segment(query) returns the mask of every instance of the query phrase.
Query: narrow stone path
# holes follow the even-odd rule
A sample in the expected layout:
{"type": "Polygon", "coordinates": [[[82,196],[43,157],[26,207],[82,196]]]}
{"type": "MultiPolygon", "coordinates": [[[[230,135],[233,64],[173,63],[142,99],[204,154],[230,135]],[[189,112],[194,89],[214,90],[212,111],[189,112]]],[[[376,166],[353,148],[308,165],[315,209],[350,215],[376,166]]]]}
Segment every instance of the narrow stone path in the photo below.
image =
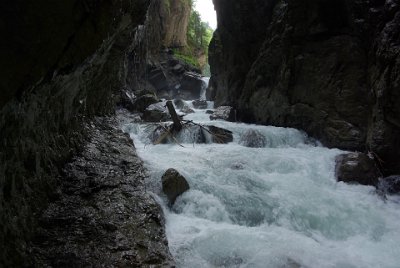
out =
{"type": "Polygon", "coordinates": [[[160,207],[152,197],[146,193],[144,181],[147,175],[129,137],[120,131],[116,119],[104,118],[98,118],[86,128],[89,134],[88,142],[81,153],[65,166],[58,190],[55,192],[53,201],[40,217],[39,223],[40,227],[32,246],[32,256],[37,267],[167,267],[174,265],[169,251],[164,228],[164,218],[160,207]]]}

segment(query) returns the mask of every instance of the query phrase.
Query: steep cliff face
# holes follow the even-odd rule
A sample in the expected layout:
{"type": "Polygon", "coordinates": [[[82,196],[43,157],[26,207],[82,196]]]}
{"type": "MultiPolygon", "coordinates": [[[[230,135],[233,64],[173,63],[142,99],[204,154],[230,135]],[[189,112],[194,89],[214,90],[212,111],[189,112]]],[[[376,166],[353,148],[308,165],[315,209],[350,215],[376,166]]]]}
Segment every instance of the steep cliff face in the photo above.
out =
{"type": "Polygon", "coordinates": [[[164,5],[166,5],[166,9],[167,13],[165,17],[165,21],[164,25],[165,29],[164,42],[164,46],[169,47],[181,47],[187,45],[187,31],[191,10],[190,0],[163,0],[164,5]]]}
{"type": "Polygon", "coordinates": [[[149,90],[161,98],[183,98],[188,99],[198,98],[203,85],[200,75],[201,71],[195,67],[174,56],[173,48],[185,46],[189,16],[191,11],[190,0],[153,0],[150,4],[145,23],[136,34],[135,40],[129,53],[128,59],[128,81],[126,90],[132,92],[136,92],[144,90],[149,90]],[[170,36],[175,36],[171,40],[170,36]]]}
{"type": "Polygon", "coordinates": [[[217,105],[228,104],[235,106],[243,120],[266,124],[299,128],[318,138],[327,146],[353,150],[370,151],[378,155],[387,173],[400,172],[400,139],[399,108],[395,103],[399,101],[399,57],[400,45],[399,34],[400,6],[398,1],[361,1],[349,0],[333,1],[323,0],[287,1],[238,1],[234,6],[223,0],[214,0],[218,16],[218,28],[210,49],[210,61],[212,76],[209,97],[215,99],[217,105]],[[242,34],[246,32],[255,33],[256,40],[242,34]],[[249,18],[255,20],[252,24],[248,24],[249,18]],[[242,30],[237,30],[237,25],[242,25],[242,30]],[[260,14],[254,11],[255,6],[260,14]]]}
{"type": "Polygon", "coordinates": [[[272,11],[275,1],[259,1],[255,0],[247,1],[237,1],[233,4],[228,0],[214,0],[214,4],[218,19],[218,28],[215,32],[209,48],[209,62],[212,76],[210,82],[210,86],[208,94],[209,98],[215,99],[218,105],[229,104],[234,104],[239,96],[244,84],[245,78],[248,71],[257,56],[264,39],[267,27],[271,19],[272,11]]]}
{"type": "Polygon", "coordinates": [[[125,83],[126,73],[126,56],[133,39],[135,27],[144,20],[149,0],[121,1],[55,1],[39,0],[37,1],[14,1],[0,4],[0,29],[2,40],[0,55],[0,70],[2,77],[0,84],[0,211],[0,266],[9,267],[28,265],[25,257],[29,255],[29,248],[26,242],[36,227],[36,215],[53,196],[53,191],[60,177],[60,171],[65,161],[81,148],[87,137],[82,124],[96,115],[102,115],[113,112],[115,104],[114,95],[125,83]]]}

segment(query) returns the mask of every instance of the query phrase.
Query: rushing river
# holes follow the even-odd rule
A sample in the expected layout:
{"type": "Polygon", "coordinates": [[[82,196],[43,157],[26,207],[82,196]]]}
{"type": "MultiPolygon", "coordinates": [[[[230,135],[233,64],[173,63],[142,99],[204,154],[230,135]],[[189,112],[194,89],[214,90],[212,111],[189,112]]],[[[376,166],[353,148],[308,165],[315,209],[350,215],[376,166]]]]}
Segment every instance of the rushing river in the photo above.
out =
{"type": "Polygon", "coordinates": [[[295,129],[253,125],[220,121],[210,121],[204,110],[196,110],[185,118],[201,124],[218,126],[233,131],[234,141],[228,144],[192,144],[189,137],[182,147],[176,144],[150,145],[148,140],[149,128],[144,124],[128,124],[123,127],[132,136],[138,152],[150,172],[151,178],[147,185],[162,205],[165,213],[167,233],[170,249],[179,267],[307,267],[312,268],[333,267],[338,268],[369,267],[400,268],[400,204],[394,200],[384,200],[376,194],[373,187],[346,184],[336,181],[334,175],[334,158],[343,151],[319,146],[309,140],[305,134],[295,129]],[[172,208],[167,207],[165,198],[161,193],[161,176],[168,168],[175,168],[188,179],[191,189],[179,197],[172,208]],[[239,144],[240,135],[249,129],[254,129],[266,136],[266,148],[248,148],[239,144]]]}

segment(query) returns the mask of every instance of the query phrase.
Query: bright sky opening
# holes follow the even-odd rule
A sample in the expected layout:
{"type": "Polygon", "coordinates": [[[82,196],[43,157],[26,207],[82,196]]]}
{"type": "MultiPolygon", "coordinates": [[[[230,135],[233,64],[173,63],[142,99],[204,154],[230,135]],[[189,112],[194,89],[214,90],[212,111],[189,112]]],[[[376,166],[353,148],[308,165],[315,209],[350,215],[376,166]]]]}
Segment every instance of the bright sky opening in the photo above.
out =
{"type": "Polygon", "coordinates": [[[217,25],[217,19],[216,14],[212,0],[197,0],[196,2],[195,9],[199,12],[201,17],[203,21],[208,22],[211,28],[216,29],[217,25]]]}

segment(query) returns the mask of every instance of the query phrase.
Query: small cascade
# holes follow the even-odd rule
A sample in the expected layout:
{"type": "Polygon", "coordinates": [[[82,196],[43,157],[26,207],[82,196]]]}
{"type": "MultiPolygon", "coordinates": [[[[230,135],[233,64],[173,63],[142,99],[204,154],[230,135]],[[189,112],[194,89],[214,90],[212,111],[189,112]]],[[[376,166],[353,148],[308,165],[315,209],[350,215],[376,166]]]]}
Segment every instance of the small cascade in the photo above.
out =
{"type": "MultiPolygon", "coordinates": [[[[400,252],[400,208],[396,202],[382,199],[372,187],[346,184],[336,181],[334,174],[335,157],[343,152],[337,149],[328,149],[311,140],[305,133],[295,129],[253,125],[216,120],[211,122],[206,110],[192,109],[196,111],[183,117],[187,120],[192,120],[200,125],[210,125],[232,131],[233,141],[226,144],[213,143],[197,128],[193,127],[183,131],[177,138],[180,146],[174,142],[154,146],[149,144],[149,124],[127,124],[122,127],[134,140],[138,153],[149,170],[151,178],[147,186],[157,197],[165,212],[167,232],[170,249],[179,267],[306,267],[311,268],[372,267],[398,268],[400,252]],[[167,202],[161,191],[161,176],[168,168],[174,168],[186,178],[191,189],[178,197],[173,207],[168,207],[167,202]],[[252,136],[247,133],[257,133],[256,137],[262,140],[262,146],[247,147],[243,140],[252,136]]],[[[184,103],[192,108],[190,100],[184,103]]],[[[209,101],[209,108],[214,105],[209,101]]]]}
{"type": "Polygon", "coordinates": [[[203,84],[200,94],[200,100],[206,100],[206,91],[208,87],[209,83],[210,77],[204,77],[202,78],[203,84]]]}

